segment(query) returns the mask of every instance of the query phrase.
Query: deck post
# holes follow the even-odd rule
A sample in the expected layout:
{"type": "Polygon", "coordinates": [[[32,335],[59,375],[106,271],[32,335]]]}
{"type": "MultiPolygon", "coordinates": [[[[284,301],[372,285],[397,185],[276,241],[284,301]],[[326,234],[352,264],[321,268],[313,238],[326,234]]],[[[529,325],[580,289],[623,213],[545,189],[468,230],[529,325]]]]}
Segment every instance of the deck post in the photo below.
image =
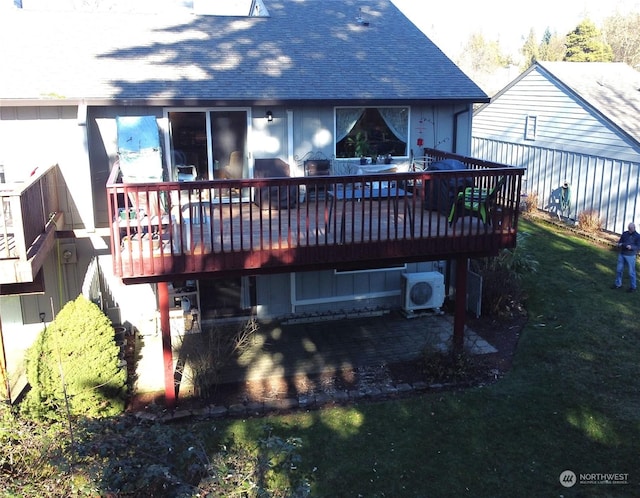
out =
{"type": "Polygon", "coordinates": [[[169,313],[169,295],[167,282],[158,282],[158,294],[162,340],[163,363],[164,369],[165,393],[165,404],[167,408],[173,409],[176,405],[176,392],[174,380],[173,354],[172,352],[171,335],[169,313]]]}
{"type": "Polygon", "coordinates": [[[456,353],[462,353],[464,345],[464,332],[466,312],[467,278],[468,257],[458,257],[456,260],[456,276],[455,280],[456,284],[455,296],[456,294],[454,315],[453,338],[453,351],[456,353]]]}

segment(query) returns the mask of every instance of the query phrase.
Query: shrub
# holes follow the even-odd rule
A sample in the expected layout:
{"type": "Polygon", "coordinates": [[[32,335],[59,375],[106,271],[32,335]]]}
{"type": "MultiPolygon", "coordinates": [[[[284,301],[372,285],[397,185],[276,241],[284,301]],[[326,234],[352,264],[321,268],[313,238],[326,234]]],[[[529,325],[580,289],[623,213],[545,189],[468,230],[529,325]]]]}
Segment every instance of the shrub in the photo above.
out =
{"type": "Polygon", "coordinates": [[[589,233],[594,233],[602,230],[603,223],[598,212],[595,210],[586,210],[579,213],[578,218],[578,224],[579,228],[589,233]]]}
{"type": "Polygon", "coordinates": [[[530,258],[525,249],[526,234],[519,231],[516,249],[504,249],[495,257],[472,260],[471,269],[482,276],[482,313],[492,315],[513,314],[514,310],[520,310],[524,293],[521,287],[521,279],[525,274],[537,272],[538,262],[530,258]]]}
{"type": "Polygon", "coordinates": [[[276,436],[268,426],[264,428],[265,434],[255,446],[236,441],[233,435],[220,441],[217,436],[217,427],[208,423],[204,438],[202,426],[150,424],[138,421],[133,417],[124,416],[106,420],[88,420],[78,430],[78,458],[85,473],[96,477],[105,496],[174,497],[180,496],[243,497],[249,498],[270,497],[283,497],[300,498],[309,496],[309,475],[300,469],[302,441],[298,438],[276,436]]]}
{"type": "Polygon", "coordinates": [[[423,350],[422,361],[422,372],[425,378],[428,383],[441,383],[462,382],[468,379],[474,374],[475,368],[472,356],[465,352],[443,351],[435,351],[429,346],[423,350]]]}
{"type": "Polygon", "coordinates": [[[27,353],[27,375],[30,388],[19,408],[24,414],[37,418],[64,420],[67,416],[104,417],[121,413],[125,406],[126,384],[126,369],[122,367],[118,356],[120,351],[115,341],[115,333],[110,321],[96,305],[81,295],[76,300],[68,302],[51,323],[43,330],[27,353]]]}
{"type": "Polygon", "coordinates": [[[197,396],[203,399],[211,398],[219,382],[219,374],[221,370],[231,359],[240,355],[250,346],[253,337],[258,329],[257,321],[253,318],[247,322],[241,324],[238,328],[230,327],[215,326],[198,334],[191,334],[184,336],[180,349],[186,360],[184,364],[178,366],[179,372],[183,378],[191,383],[197,396]]]}
{"type": "Polygon", "coordinates": [[[538,200],[538,192],[533,192],[524,195],[522,199],[520,204],[520,208],[521,212],[529,214],[537,210],[538,200]]]}
{"type": "Polygon", "coordinates": [[[71,496],[71,488],[69,479],[63,475],[68,466],[68,460],[64,449],[68,447],[68,435],[61,424],[50,424],[36,423],[19,417],[10,406],[0,403],[0,469],[0,488],[4,496],[12,497],[31,496],[71,496]]]}

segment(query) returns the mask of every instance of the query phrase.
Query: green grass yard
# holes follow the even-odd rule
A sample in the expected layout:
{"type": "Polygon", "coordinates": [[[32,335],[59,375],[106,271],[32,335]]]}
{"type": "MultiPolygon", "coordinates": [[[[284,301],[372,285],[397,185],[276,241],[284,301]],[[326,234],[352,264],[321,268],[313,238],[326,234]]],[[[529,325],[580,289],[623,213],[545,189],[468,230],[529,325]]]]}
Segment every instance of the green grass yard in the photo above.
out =
{"type": "Polygon", "coordinates": [[[429,393],[413,397],[247,419],[207,420],[168,424],[145,422],[129,415],[94,421],[79,419],[71,423],[36,423],[11,416],[7,406],[0,411],[0,495],[10,497],[52,496],[181,497],[199,496],[352,498],[471,497],[640,497],[640,328],[637,315],[640,294],[612,290],[616,253],[540,221],[523,221],[520,228],[527,236],[521,248],[539,263],[538,273],[527,275],[524,284],[528,322],[521,334],[511,370],[497,382],[481,387],[429,393]],[[302,477],[311,483],[309,494],[287,492],[302,477]],[[560,477],[567,470],[586,482],[563,487],[560,477]],[[622,484],[602,483],[606,475],[622,484]]]}
{"type": "Polygon", "coordinates": [[[389,497],[640,496],[640,328],[637,315],[640,296],[609,289],[614,277],[615,252],[541,222],[522,221],[520,230],[528,235],[524,249],[541,264],[537,273],[526,277],[528,322],[521,335],[511,372],[493,385],[460,391],[428,394],[410,399],[371,403],[259,419],[219,421],[215,439],[232,434],[238,440],[250,443],[260,437],[264,424],[269,424],[277,435],[301,437],[303,461],[298,470],[313,476],[312,497],[389,497]],[[572,487],[562,487],[559,476],[565,470],[580,474],[626,474],[626,484],[577,484],[572,487]]]}

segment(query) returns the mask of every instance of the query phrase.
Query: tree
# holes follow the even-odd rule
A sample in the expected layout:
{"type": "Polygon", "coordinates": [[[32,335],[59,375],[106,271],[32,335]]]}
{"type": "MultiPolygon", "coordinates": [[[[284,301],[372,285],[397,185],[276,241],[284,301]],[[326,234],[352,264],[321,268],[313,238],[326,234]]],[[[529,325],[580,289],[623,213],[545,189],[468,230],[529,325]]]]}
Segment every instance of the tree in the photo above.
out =
{"type": "Polygon", "coordinates": [[[481,33],[472,33],[463,49],[463,53],[458,62],[462,68],[475,73],[490,73],[499,68],[506,67],[511,63],[510,59],[504,56],[502,52],[498,41],[487,41],[481,33]]]}
{"type": "Polygon", "coordinates": [[[534,29],[531,29],[528,37],[521,49],[524,58],[522,70],[524,70],[537,61],[560,61],[564,58],[566,50],[564,37],[559,37],[556,33],[552,34],[547,27],[540,43],[536,45],[534,29]]]}
{"type": "Polygon", "coordinates": [[[609,62],[613,60],[613,52],[610,46],[605,42],[601,33],[592,21],[585,19],[571,32],[566,36],[566,52],[564,60],[571,62],[609,62]]]}
{"type": "Polygon", "coordinates": [[[604,23],[603,32],[606,40],[613,50],[614,60],[618,62],[623,62],[635,68],[640,67],[640,13],[635,12],[625,17],[619,14],[605,19],[604,23]]]}
{"type": "Polygon", "coordinates": [[[49,325],[43,330],[27,354],[27,376],[31,387],[20,407],[24,413],[35,418],[64,420],[68,414],[72,416],[101,417],[117,415],[124,410],[126,390],[126,371],[121,365],[118,357],[120,350],[115,341],[115,331],[110,321],[96,305],[81,295],[74,301],[68,302],[49,325]]]}
{"type": "Polygon", "coordinates": [[[563,61],[566,51],[566,42],[564,36],[560,36],[556,33],[551,33],[548,28],[547,28],[538,49],[539,56],[539,60],[544,61],[563,61]]]}
{"type": "Polygon", "coordinates": [[[533,28],[531,28],[528,36],[521,50],[524,57],[523,63],[520,70],[525,70],[537,61],[541,59],[539,55],[539,47],[535,40],[535,32],[533,28]]]}

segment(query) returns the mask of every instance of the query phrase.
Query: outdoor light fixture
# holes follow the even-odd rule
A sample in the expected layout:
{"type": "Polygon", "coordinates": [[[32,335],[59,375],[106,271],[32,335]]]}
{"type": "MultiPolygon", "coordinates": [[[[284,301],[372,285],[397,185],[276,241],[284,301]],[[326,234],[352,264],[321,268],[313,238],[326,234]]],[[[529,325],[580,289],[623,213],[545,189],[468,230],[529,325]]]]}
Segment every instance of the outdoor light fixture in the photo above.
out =
{"type": "Polygon", "coordinates": [[[272,122],[273,120],[273,114],[270,110],[266,112],[266,118],[268,122],[272,122]]]}

